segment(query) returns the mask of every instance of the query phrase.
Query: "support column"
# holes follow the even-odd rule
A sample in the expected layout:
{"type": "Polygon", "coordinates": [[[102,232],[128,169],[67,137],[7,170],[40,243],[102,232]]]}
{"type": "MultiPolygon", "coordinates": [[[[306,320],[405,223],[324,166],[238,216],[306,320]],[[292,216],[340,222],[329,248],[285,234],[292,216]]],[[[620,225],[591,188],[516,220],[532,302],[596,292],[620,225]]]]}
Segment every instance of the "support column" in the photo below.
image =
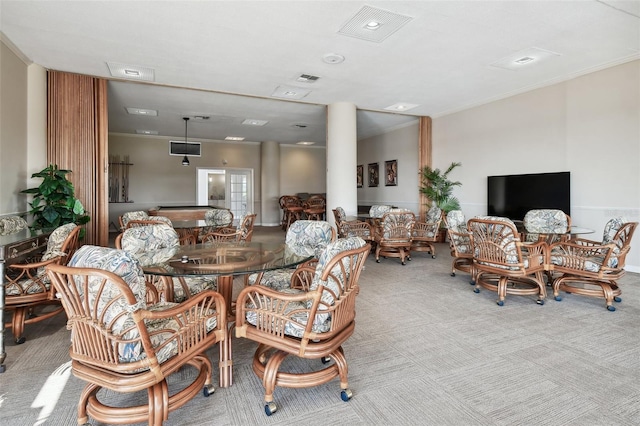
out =
{"type": "Polygon", "coordinates": [[[280,226],[280,209],[279,204],[280,190],[279,179],[280,169],[280,147],[279,143],[272,141],[267,141],[261,143],[261,209],[260,222],[262,226],[280,226]]]}
{"type": "Polygon", "coordinates": [[[335,227],[335,221],[331,210],[339,206],[345,209],[346,214],[352,216],[357,214],[357,195],[356,178],[357,156],[357,131],[356,106],[348,102],[338,102],[328,106],[327,115],[327,146],[326,153],[327,175],[326,180],[327,200],[327,220],[335,227]]]}

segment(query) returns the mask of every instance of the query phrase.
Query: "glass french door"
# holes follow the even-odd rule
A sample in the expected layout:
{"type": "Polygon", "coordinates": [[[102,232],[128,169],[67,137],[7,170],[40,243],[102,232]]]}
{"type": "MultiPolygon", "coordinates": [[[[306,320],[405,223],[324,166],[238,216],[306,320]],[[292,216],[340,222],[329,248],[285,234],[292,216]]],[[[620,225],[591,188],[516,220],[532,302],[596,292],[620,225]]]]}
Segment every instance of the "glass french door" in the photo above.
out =
{"type": "Polygon", "coordinates": [[[250,169],[212,169],[198,168],[197,191],[198,205],[207,205],[217,207],[221,207],[230,209],[234,216],[234,220],[248,212],[253,212],[253,171],[250,169]]]}

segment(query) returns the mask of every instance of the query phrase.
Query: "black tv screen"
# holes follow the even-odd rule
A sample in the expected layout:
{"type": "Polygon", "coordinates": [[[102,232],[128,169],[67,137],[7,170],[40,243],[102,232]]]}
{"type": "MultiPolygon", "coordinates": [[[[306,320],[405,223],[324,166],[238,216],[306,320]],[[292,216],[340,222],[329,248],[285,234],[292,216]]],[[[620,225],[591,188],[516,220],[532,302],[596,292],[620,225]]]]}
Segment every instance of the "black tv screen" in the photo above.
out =
{"type": "Polygon", "coordinates": [[[570,172],[558,172],[554,173],[524,174],[518,175],[488,176],[488,215],[505,217],[515,220],[522,220],[528,211],[534,209],[560,209],[570,216],[570,172]]]}

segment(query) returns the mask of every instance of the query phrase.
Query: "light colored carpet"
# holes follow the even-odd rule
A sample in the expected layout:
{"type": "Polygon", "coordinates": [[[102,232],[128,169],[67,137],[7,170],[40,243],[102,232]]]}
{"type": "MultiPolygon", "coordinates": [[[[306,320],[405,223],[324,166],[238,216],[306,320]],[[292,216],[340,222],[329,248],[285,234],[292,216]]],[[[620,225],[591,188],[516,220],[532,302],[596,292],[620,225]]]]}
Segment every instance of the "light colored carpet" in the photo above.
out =
{"type": "MultiPolygon", "coordinates": [[[[209,399],[199,395],[182,408],[170,414],[167,425],[250,425],[259,424],[292,425],[358,424],[367,425],[640,425],[640,275],[628,273],[621,281],[622,299],[615,312],[607,311],[603,300],[571,295],[556,303],[551,295],[544,306],[537,305],[533,297],[508,296],[504,307],[496,306],[496,295],[486,290],[474,295],[467,274],[449,275],[450,257],[447,245],[439,243],[437,260],[419,252],[403,267],[397,259],[382,259],[378,264],[370,255],[361,278],[356,331],[344,347],[349,364],[349,384],[355,396],[347,403],[341,401],[338,379],[316,388],[300,389],[277,388],[274,396],[280,408],[271,418],[263,413],[263,388],[250,367],[256,345],[248,340],[234,338],[234,386],[217,390],[209,399]]],[[[76,425],[76,405],[83,384],[64,368],[51,375],[68,361],[68,336],[63,315],[26,328],[27,343],[16,347],[8,336],[6,372],[0,375],[0,425],[76,425]]],[[[284,238],[284,231],[258,227],[254,239],[284,238]]],[[[176,386],[193,372],[185,368],[171,379],[171,386],[176,386]]],[[[303,368],[306,361],[293,361],[290,368],[303,368]]],[[[216,346],[208,352],[216,365],[216,346]]],[[[116,401],[130,396],[108,394],[116,401]]]]}

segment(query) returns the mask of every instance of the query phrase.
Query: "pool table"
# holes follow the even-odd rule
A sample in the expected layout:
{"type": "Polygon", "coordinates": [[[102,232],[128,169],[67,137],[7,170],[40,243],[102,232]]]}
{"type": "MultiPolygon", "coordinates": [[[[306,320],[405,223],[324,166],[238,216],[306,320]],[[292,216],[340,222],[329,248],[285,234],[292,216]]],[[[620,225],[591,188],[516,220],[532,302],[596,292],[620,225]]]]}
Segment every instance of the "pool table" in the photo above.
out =
{"type": "Polygon", "coordinates": [[[205,220],[205,211],[218,208],[219,207],[207,206],[158,206],[148,210],[148,214],[151,216],[163,216],[167,217],[171,220],[205,220]]]}

